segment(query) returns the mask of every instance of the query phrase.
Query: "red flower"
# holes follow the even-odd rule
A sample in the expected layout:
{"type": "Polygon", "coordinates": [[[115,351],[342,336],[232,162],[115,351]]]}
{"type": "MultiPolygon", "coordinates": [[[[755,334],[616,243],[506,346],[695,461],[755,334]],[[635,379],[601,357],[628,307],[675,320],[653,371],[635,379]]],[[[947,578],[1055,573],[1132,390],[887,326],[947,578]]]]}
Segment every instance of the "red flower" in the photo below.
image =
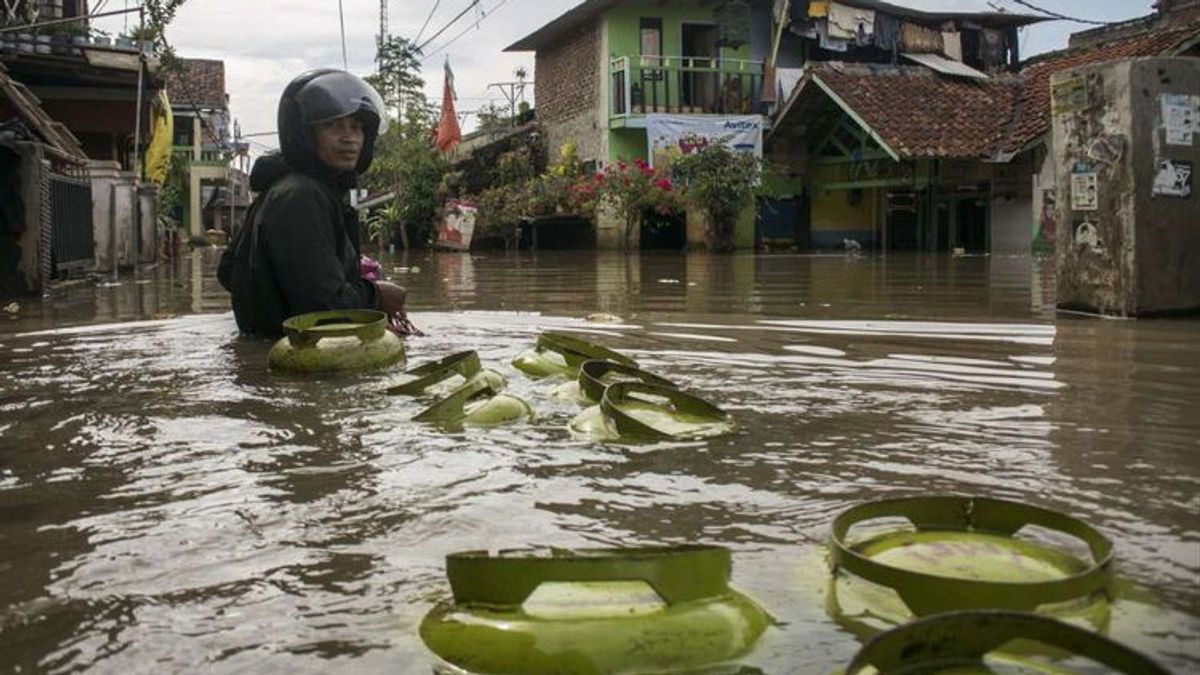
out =
{"type": "Polygon", "coordinates": [[[668,178],[659,178],[654,181],[654,185],[661,190],[669,192],[673,190],[673,186],[672,181],[668,178]]]}

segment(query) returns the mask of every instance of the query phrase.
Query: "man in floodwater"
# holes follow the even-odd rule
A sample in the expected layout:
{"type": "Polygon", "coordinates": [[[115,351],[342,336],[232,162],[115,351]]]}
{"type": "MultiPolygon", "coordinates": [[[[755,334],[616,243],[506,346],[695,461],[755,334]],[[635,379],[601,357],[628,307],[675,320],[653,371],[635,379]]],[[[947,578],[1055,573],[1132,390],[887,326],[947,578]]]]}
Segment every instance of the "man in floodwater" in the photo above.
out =
{"type": "Polygon", "coordinates": [[[242,226],[221,258],[217,277],[230,294],[239,330],[264,337],[282,335],[282,322],[293,316],[316,311],[343,309],[377,309],[394,316],[404,312],[406,291],[393,283],[363,279],[358,215],[347,204],[347,194],[372,162],[375,139],[387,129],[388,120],[381,97],[370,85],[350,73],[336,70],[314,70],[298,77],[285,88],[277,113],[281,153],[260,157],[251,172],[250,188],[258,194],[242,226]]]}

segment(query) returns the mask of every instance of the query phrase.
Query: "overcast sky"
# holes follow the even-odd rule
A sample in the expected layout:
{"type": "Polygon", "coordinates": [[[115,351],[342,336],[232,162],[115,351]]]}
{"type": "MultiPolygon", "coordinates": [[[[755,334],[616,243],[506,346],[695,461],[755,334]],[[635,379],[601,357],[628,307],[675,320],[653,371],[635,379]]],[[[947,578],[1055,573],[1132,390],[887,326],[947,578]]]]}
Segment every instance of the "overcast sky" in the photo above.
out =
{"type": "MultiPolygon", "coordinates": [[[[297,74],[316,67],[341,67],[342,55],[337,0],[191,0],[180,9],[166,36],[182,57],[224,59],[232,112],[245,134],[274,131],[276,106],[283,87],[297,74]]],[[[475,8],[426,48],[425,74],[428,94],[440,102],[442,60],[448,54],[456,75],[460,110],[473,110],[490,102],[505,104],[504,97],[487,83],[513,79],[514,70],[523,65],[533,75],[533,54],[505,54],[502,49],[579,3],[575,0],[480,0],[481,11],[475,8]]],[[[345,16],[346,43],[349,71],[364,75],[372,73],[379,22],[379,0],[342,0],[345,16]]],[[[426,40],[471,4],[471,0],[391,0],[389,29],[393,35],[415,37],[436,5],[436,10],[422,40],[426,40]]],[[[1152,0],[1030,0],[1034,4],[1072,17],[1115,22],[1151,13],[1152,0]]],[[[1064,47],[1069,34],[1090,26],[1063,21],[1049,21],[1024,30],[1023,56],[1064,47]]],[[[1010,0],[893,0],[895,4],[938,10],[988,10],[990,4],[1017,12],[1030,12],[1010,0]]],[[[110,19],[97,25],[118,34],[124,24],[123,19],[110,19]]],[[[255,154],[276,144],[275,137],[255,138],[255,154]]],[[[104,10],[136,4],[127,0],[107,0],[104,10]]],[[[473,127],[473,119],[467,119],[466,129],[473,127]]]]}

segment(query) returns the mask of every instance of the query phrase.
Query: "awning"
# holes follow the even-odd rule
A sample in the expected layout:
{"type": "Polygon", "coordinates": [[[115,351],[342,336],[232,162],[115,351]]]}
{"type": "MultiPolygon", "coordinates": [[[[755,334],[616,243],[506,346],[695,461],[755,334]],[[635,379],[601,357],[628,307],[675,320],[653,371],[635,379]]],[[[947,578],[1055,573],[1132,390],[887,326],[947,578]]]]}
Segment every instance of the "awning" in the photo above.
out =
{"type": "Polygon", "coordinates": [[[989,79],[988,75],[962,63],[937,54],[919,53],[900,53],[903,57],[946,75],[981,80],[989,79]]]}

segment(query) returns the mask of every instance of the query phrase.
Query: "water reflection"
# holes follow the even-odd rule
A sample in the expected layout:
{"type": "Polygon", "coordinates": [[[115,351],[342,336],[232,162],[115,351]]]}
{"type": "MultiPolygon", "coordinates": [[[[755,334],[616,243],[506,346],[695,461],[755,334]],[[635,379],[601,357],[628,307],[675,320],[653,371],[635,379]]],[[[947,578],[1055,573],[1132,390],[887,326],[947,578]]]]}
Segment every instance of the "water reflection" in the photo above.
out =
{"type": "Polygon", "coordinates": [[[430,659],[415,634],[422,613],[447,594],[441,557],[462,549],[707,542],[735,549],[735,580],[781,621],[747,663],[769,673],[830,672],[856,652],[858,641],[824,614],[828,576],[821,550],[832,516],[861,499],[934,492],[978,493],[1033,502],[1080,515],[1114,536],[1121,570],[1139,584],[1113,606],[1112,634],[1185,671],[1200,666],[1200,527],[1200,419],[1200,321],[1119,322],[1056,316],[1045,303],[1046,269],[1024,259],[568,254],[403,254],[383,261],[391,276],[409,287],[414,321],[430,335],[409,342],[412,363],[472,347],[539,411],[533,426],[447,435],[409,422],[425,402],[382,397],[389,374],[319,381],[274,376],[265,367],[268,344],[238,339],[226,298],[212,277],[216,255],[202,250],[155,270],[152,283],[70,289],[0,328],[0,667],[30,670],[142,670],[153,661],[165,670],[427,672],[430,659]],[[507,362],[546,328],[574,331],[630,353],[645,367],[733,410],[740,427],[734,436],[693,443],[608,446],[573,440],[564,428],[578,409],[548,396],[553,385],[523,379],[507,362]],[[586,320],[599,312],[624,323],[586,320]]]}

